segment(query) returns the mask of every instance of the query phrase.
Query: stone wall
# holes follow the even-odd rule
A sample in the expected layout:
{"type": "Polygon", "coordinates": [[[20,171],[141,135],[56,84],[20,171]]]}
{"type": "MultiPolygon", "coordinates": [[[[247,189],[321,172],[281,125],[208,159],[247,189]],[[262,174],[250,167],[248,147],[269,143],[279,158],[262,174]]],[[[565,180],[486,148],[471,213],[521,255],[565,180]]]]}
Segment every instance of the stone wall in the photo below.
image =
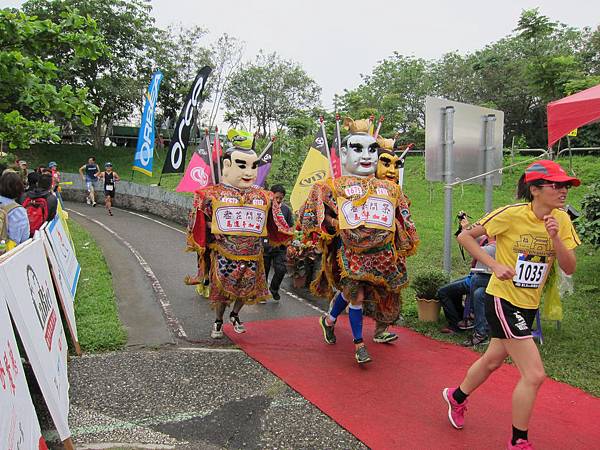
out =
{"type": "MultiPolygon", "coordinates": [[[[182,225],[187,225],[189,212],[193,203],[193,198],[173,192],[166,191],[160,187],[133,183],[128,181],[119,181],[116,186],[116,193],[113,205],[119,207],[140,212],[146,212],[175,222],[182,225]]],[[[87,195],[86,187],[79,174],[62,173],[62,182],[72,182],[72,185],[62,185],[62,197],[66,200],[71,201],[84,202],[87,195]]],[[[97,182],[97,200],[101,205],[104,200],[102,182],[97,182]]]]}

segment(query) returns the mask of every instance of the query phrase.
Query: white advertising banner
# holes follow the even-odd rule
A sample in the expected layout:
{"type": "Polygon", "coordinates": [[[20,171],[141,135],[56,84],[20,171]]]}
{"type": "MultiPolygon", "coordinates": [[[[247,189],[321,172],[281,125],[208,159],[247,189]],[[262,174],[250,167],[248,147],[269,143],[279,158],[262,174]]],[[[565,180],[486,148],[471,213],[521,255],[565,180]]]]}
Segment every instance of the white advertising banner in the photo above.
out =
{"type": "Polygon", "coordinates": [[[69,400],[69,386],[67,374],[67,342],[61,319],[42,240],[36,239],[20,245],[20,250],[0,263],[0,281],[9,309],[39,385],[61,440],[65,440],[71,436],[68,424],[69,400]]]}
{"type": "Polygon", "coordinates": [[[53,249],[49,242],[48,237],[45,233],[40,233],[39,236],[42,239],[48,260],[50,264],[50,269],[53,280],[59,296],[63,312],[65,313],[67,324],[73,340],[73,343],[78,343],[78,339],[77,330],[74,307],[74,299],[71,292],[69,284],[66,277],[63,273],[53,249]]]}
{"type": "Polygon", "coordinates": [[[76,255],[68,234],[64,227],[62,222],[57,216],[44,230],[48,238],[63,274],[66,277],[72,297],[75,298],[76,290],[80,272],[80,266],[77,260],[76,255]]]}
{"type": "Polygon", "coordinates": [[[0,295],[0,450],[24,449],[46,449],[46,445],[42,436],[39,423],[29,391],[6,303],[5,291],[1,290],[0,295]]]}

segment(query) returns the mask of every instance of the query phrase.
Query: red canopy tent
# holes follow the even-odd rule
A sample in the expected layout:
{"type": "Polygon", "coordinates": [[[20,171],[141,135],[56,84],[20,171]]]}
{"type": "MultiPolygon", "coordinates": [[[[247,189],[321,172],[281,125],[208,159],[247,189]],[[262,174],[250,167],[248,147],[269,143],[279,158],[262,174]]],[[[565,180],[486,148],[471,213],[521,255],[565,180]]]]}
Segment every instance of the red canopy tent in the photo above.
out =
{"type": "Polygon", "coordinates": [[[600,85],[593,87],[556,101],[552,102],[547,105],[548,130],[548,147],[550,147],[560,139],[576,128],[590,123],[600,119],[600,85]]]}

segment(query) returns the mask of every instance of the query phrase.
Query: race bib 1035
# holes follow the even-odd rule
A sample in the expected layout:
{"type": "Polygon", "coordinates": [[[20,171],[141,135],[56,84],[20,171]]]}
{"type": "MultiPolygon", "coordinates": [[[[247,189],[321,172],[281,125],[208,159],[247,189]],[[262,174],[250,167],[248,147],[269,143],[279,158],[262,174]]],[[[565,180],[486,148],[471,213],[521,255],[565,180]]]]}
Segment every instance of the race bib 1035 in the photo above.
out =
{"type": "Polygon", "coordinates": [[[515,268],[516,275],[513,278],[513,282],[516,287],[523,288],[530,288],[535,289],[539,288],[545,277],[548,266],[547,257],[545,256],[530,255],[519,252],[515,268]]]}

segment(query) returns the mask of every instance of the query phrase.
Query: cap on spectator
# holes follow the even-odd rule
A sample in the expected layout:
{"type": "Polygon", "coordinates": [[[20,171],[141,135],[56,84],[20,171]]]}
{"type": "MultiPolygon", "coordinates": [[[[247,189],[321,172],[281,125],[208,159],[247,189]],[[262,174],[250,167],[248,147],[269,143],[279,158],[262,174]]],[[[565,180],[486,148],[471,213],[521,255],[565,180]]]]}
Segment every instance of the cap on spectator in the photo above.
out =
{"type": "Polygon", "coordinates": [[[105,165],[105,167],[112,167],[112,163],[110,162],[106,162],[105,165]]]}
{"type": "Polygon", "coordinates": [[[17,164],[22,165],[27,165],[27,162],[25,160],[21,160],[17,162],[19,163],[17,164]]]}
{"type": "Polygon", "coordinates": [[[52,162],[49,162],[48,166],[49,168],[56,167],[57,167],[57,163],[54,161],[50,161],[52,162]]]}

